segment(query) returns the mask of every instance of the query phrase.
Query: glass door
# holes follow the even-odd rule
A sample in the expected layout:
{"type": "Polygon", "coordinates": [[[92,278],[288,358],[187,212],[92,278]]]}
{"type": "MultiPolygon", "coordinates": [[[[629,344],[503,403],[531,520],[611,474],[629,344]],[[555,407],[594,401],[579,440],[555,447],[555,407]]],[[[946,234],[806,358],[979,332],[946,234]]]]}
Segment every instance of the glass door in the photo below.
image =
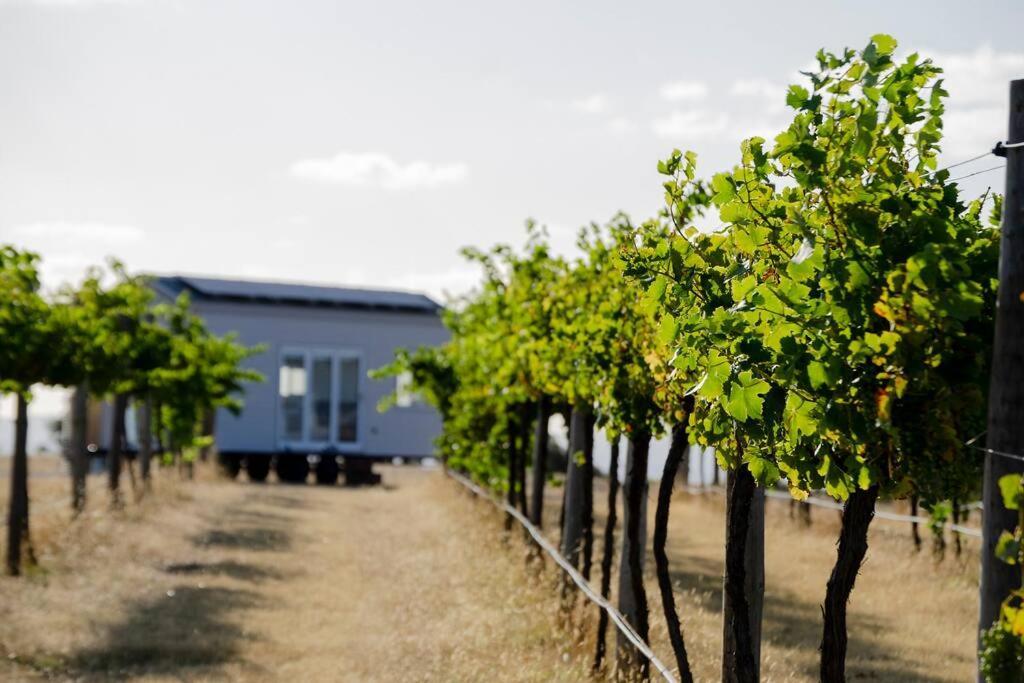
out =
{"type": "Polygon", "coordinates": [[[358,357],[339,355],[338,363],[339,400],[337,406],[337,439],[338,443],[353,444],[359,442],[358,421],[359,395],[359,361],[358,357]]]}
{"type": "Polygon", "coordinates": [[[279,442],[301,442],[305,440],[305,405],[307,389],[306,358],[304,353],[287,353],[282,356],[279,371],[280,420],[279,431],[279,442]]]}
{"type": "Polygon", "coordinates": [[[310,385],[311,403],[309,442],[324,444],[330,440],[331,431],[332,401],[332,359],[331,355],[313,354],[310,373],[311,379],[310,385]]]}
{"type": "Polygon", "coordinates": [[[298,449],[307,448],[314,452],[333,446],[343,450],[358,450],[360,443],[359,412],[360,392],[360,356],[357,352],[322,349],[287,348],[281,352],[279,370],[279,412],[277,436],[279,448],[298,449]]]}

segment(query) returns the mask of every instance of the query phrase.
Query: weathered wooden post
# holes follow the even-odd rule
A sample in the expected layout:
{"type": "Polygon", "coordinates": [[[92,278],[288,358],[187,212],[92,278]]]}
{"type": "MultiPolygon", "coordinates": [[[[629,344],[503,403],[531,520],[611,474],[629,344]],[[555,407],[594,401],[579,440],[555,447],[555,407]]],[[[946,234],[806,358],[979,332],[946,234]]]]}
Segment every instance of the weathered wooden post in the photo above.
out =
{"type": "Polygon", "coordinates": [[[126,394],[120,392],[114,395],[112,410],[107,459],[108,473],[108,487],[112,506],[116,508],[122,505],[120,489],[120,479],[123,461],[125,415],[128,398],[126,394]]]}
{"type": "Polygon", "coordinates": [[[1017,512],[1005,509],[997,482],[1005,475],[1024,473],[1024,461],[999,454],[1024,454],[1024,148],[1014,144],[1024,142],[1024,79],[1011,81],[1008,146],[1001,150],[1006,157],[1006,185],[1000,243],[999,284],[989,398],[983,494],[983,521],[982,569],[980,590],[979,630],[988,629],[999,616],[1002,601],[1021,584],[1019,568],[1003,563],[993,552],[1003,530],[1013,531],[1017,523],[1017,512]]]}
{"type": "Polygon", "coordinates": [[[139,410],[137,425],[138,452],[142,484],[141,491],[146,494],[151,488],[152,432],[152,424],[153,402],[148,396],[136,403],[139,410]]]}
{"type": "Polygon", "coordinates": [[[68,459],[72,476],[71,495],[72,514],[77,515],[84,510],[86,503],[86,480],[89,466],[88,437],[87,431],[89,394],[87,386],[80,384],[73,391],[71,399],[71,431],[68,447],[68,459]]]}
{"type": "MultiPolygon", "coordinates": [[[[591,427],[590,412],[587,406],[581,405],[573,408],[570,420],[570,438],[568,446],[565,492],[565,511],[563,519],[561,552],[573,566],[579,568],[581,563],[581,552],[584,541],[587,495],[586,491],[588,462],[590,455],[587,451],[588,438],[586,432],[591,427]]],[[[564,574],[563,593],[571,588],[571,580],[564,574]]]]}
{"type": "MultiPolygon", "coordinates": [[[[633,433],[629,440],[624,488],[624,531],[619,576],[618,608],[639,636],[646,642],[649,638],[648,605],[643,578],[643,563],[646,538],[646,506],[648,458],[651,435],[646,433],[633,433]]],[[[637,671],[642,678],[647,679],[650,661],[619,632],[617,642],[617,657],[619,669],[626,672],[637,671]]]]}
{"type": "Polygon", "coordinates": [[[724,628],[723,641],[722,680],[730,683],[756,683],[760,678],[760,649],[764,586],[764,527],[765,497],[763,487],[758,486],[746,465],[742,465],[727,474],[727,495],[726,525],[727,529],[726,561],[723,597],[724,628]]]}
{"type": "MultiPolygon", "coordinates": [[[[621,438],[616,436],[611,444],[609,468],[609,477],[606,524],[603,539],[601,567],[601,596],[607,599],[610,594],[612,565],[614,550],[614,539],[617,514],[617,495],[619,484],[618,478],[620,443],[621,438]]],[[[593,668],[596,672],[602,668],[606,649],[606,637],[608,621],[608,613],[601,609],[597,631],[595,659],[593,668]]]]}
{"type": "Polygon", "coordinates": [[[543,395],[538,401],[533,454],[532,493],[530,521],[538,528],[542,528],[544,492],[547,473],[546,468],[548,449],[548,423],[551,411],[551,398],[543,395]]]}

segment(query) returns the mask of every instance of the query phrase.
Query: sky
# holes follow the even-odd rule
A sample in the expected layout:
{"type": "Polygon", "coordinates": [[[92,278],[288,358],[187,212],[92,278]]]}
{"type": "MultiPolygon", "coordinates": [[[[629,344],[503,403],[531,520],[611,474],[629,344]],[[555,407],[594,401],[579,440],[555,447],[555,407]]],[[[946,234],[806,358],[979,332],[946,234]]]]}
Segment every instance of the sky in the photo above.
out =
{"type": "MultiPolygon", "coordinates": [[[[285,280],[419,290],[438,297],[468,289],[479,274],[457,254],[463,245],[521,244],[527,217],[547,225],[556,248],[569,253],[577,227],[624,210],[640,221],[658,210],[662,195],[655,164],[675,147],[697,151],[700,171],[707,175],[735,164],[740,139],[756,134],[772,136],[788,121],[783,95],[820,48],[861,47],[878,31],[898,38],[901,53],[921,50],[947,69],[948,109],[944,162],[954,163],[982,154],[1005,135],[1008,80],[1024,77],[1024,4],[1020,0],[804,2],[539,2],[244,0],[0,0],[0,240],[41,252],[47,287],[79,279],[85,268],[116,255],[135,271],[285,280]]],[[[965,180],[965,191],[1002,190],[1001,172],[989,171],[965,180]]],[[[990,156],[955,169],[966,174],[999,166],[1002,161],[990,156]]]]}

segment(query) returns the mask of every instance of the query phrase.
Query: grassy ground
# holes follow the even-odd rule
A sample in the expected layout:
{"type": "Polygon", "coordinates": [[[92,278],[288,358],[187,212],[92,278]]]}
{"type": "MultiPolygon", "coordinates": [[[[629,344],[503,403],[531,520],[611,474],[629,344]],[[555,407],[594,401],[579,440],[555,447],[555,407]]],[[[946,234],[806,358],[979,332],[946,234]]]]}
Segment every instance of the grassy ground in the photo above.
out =
{"type": "MultiPolygon", "coordinates": [[[[52,534],[43,523],[36,536],[44,568],[23,579],[0,578],[0,678],[7,680],[234,680],[469,681],[495,679],[518,681],[581,680],[586,674],[559,636],[548,576],[539,578],[525,569],[521,544],[494,542],[502,518],[433,472],[386,468],[385,486],[357,489],[246,484],[206,480],[182,484],[164,475],[151,502],[116,515],[104,511],[98,494],[96,514],[52,534]]],[[[51,487],[32,481],[33,494],[40,507],[51,487]]]]}
{"type": "MultiPolygon", "coordinates": [[[[848,678],[923,683],[972,680],[974,674],[977,609],[978,551],[976,542],[966,544],[959,560],[949,546],[944,561],[938,564],[928,548],[931,532],[922,528],[926,550],[914,553],[908,524],[875,520],[871,529],[869,551],[852,597],[849,612],[848,678]]],[[[766,516],[766,592],[763,628],[762,678],[767,681],[816,681],[821,631],[821,604],[833,561],[839,528],[839,512],[813,508],[811,528],[790,517],[788,502],[768,500],[766,516]]],[[[712,494],[692,495],[676,490],[671,513],[668,552],[677,601],[695,679],[712,680],[720,679],[722,578],[724,567],[724,496],[712,494]]],[[[651,609],[651,639],[658,657],[671,666],[675,662],[664,625],[652,554],[648,547],[646,588],[651,609]]],[[[595,484],[596,542],[595,557],[600,557],[606,498],[605,479],[595,484]]],[[[545,507],[545,527],[547,535],[556,539],[561,490],[549,490],[545,507]]],[[[652,531],[657,483],[650,491],[648,534],[652,531]]]]}
{"type": "MultiPolygon", "coordinates": [[[[503,535],[501,515],[437,473],[408,468],[383,468],[383,487],[357,489],[245,484],[219,481],[208,475],[186,484],[163,472],[154,498],[114,515],[107,512],[100,479],[90,482],[93,495],[90,515],[71,524],[63,507],[68,482],[58,475],[33,478],[34,534],[42,568],[21,579],[0,579],[0,679],[147,680],[497,680],[584,680],[593,643],[594,608],[578,609],[572,637],[565,630],[552,575],[527,568],[519,534],[503,535]]],[[[901,681],[960,681],[972,678],[977,548],[967,547],[963,560],[935,564],[928,553],[913,554],[906,526],[875,521],[869,554],[851,603],[850,678],[901,681]]],[[[821,600],[833,556],[838,514],[816,508],[811,529],[790,518],[786,503],[769,502],[763,679],[770,681],[815,681],[821,600]]],[[[697,680],[716,680],[721,652],[722,497],[677,494],[672,513],[669,551],[685,631],[697,680]]],[[[656,581],[647,581],[652,610],[652,640],[662,659],[673,662],[661,619],[656,581]]],[[[551,489],[545,513],[549,534],[555,538],[560,490],[551,489]]],[[[604,515],[604,481],[595,493],[600,530],[604,515]]],[[[33,472],[45,472],[43,461],[32,460],[33,472]]]]}

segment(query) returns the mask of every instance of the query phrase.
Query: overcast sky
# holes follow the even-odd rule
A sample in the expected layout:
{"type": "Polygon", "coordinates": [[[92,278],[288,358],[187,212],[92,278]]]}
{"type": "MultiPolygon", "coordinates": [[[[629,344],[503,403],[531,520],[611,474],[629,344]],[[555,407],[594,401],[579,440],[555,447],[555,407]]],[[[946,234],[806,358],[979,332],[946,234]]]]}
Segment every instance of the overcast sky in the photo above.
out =
{"type": "MultiPolygon", "coordinates": [[[[42,252],[48,286],[79,277],[85,267],[116,254],[132,269],[416,289],[435,295],[465,289],[478,275],[457,256],[459,246],[522,241],[522,223],[529,216],[549,225],[555,244],[569,250],[577,227],[624,210],[640,220],[657,210],[662,196],[655,163],[674,147],[696,150],[705,175],[736,163],[739,140],[753,134],[772,135],[785,125],[784,92],[820,48],[862,47],[874,32],[892,33],[903,50],[924,50],[948,70],[947,164],[975,156],[1005,136],[1007,80],[1024,77],[1024,1],[958,2],[641,2],[350,2],[229,0],[0,0],[0,239],[42,252]]],[[[1003,185],[996,170],[965,181],[972,192],[1003,185]]],[[[956,170],[967,173],[1000,165],[990,156],[956,170]]]]}
{"type": "MultiPolygon", "coordinates": [[[[654,164],[675,146],[696,150],[707,175],[734,163],[740,138],[779,131],[786,120],[782,93],[819,48],[861,47],[876,31],[893,33],[905,49],[925,50],[949,70],[948,162],[979,154],[1005,135],[1007,80],[1024,77],[1024,2],[758,2],[706,3],[670,2],[363,2],[179,0],[0,0],[0,239],[42,251],[50,286],[113,254],[133,269],[421,289],[438,296],[444,288],[463,289],[476,275],[457,256],[459,246],[521,240],[523,220],[531,216],[550,226],[555,242],[568,246],[577,227],[622,209],[641,219],[658,209],[661,191],[654,164]]],[[[979,175],[971,188],[1002,187],[1000,172],[979,175]]],[[[1001,162],[991,156],[963,170],[981,170],[1001,162]]]]}

